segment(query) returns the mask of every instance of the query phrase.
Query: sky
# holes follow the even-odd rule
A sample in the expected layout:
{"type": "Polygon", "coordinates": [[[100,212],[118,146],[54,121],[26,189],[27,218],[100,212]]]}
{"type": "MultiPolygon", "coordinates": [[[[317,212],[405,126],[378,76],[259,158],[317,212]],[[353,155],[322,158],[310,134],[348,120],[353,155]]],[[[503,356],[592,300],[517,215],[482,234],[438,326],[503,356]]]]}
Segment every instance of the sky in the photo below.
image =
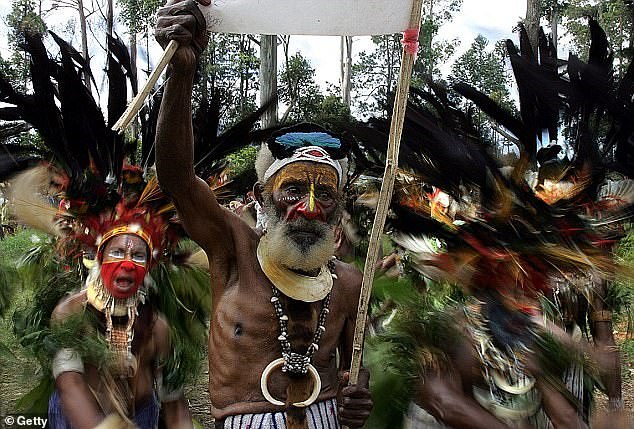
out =
{"type": "MultiPolygon", "coordinates": [[[[448,40],[456,38],[461,42],[454,56],[442,70],[445,74],[449,72],[451,61],[467,50],[477,35],[481,34],[491,41],[490,46],[494,45],[496,41],[514,37],[512,30],[520,19],[525,15],[526,7],[526,0],[463,0],[462,10],[456,14],[453,21],[444,25],[440,30],[439,38],[448,40]]],[[[310,59],[316,70],[317,79],[320,83],[327,82],[335,83],[339,81],[340,42],[338,37],[320,37],[296,36],[292,46],[300,51],[310,59]]],[[[353,61],[358,60],[358,55],[360,51],[371,48],[371,42],[368,37],[354,37],[353,42],[353,61]]]]}
{"type": "MultiPolygon", "coordinates": [[[[442,71],[448,73],[453,59],[457,57],[467,49],[478,34],[484,35],[490,42],[491,47],[499,40],[509,38],[516,39],[512,30],[520,19],[525,15],[526,5],[526,0],[463,0],[462,10],[455,14],[453,21],[444,25],[441,29],[439,39],[459,39],[460,44],[452,60],[447,62],[442,71]]],[[[291,52],[301,51],[304,56],[309,59],[316,71],[316,77],[319,84],[325,89],[327,82],[334,83],[339,83],[340,75],[340,37],[292,36],[291,41],[291,52]]],[[[10,9],[11,2],[7,0],[0,0],[0,53],[6,54],[7,47],[7,31],[5,23],[5,18],[10,9]]],[[[355,37],[353,45],[353,61],[357,61],[360,51],[371,49],[372,45],[368,37],[355,37]]],[[[50,15],[53,29],[59,31],[66,25],[64,21],[73,14],[73,10],[66,10],[64,14],[50,15]]],[[[160,48],[153,42],[150,48],[152,61],[157,61],[160,48]]],[[[145,53],[139,52],[140,67],[146,68],[145,60],[145,53]]],[[[97,45],[89,47],[92,53],[100,50],[97,45]]],[[[79,48],[78,37],[73,43],[79,48]]],[[[282,64],[282,57],[278,63],[282,64]]],[[[101,60],[96,58],[97,63],[101,60]]],[[[280,57],[282,53],[280,48],[280,57]]]]}

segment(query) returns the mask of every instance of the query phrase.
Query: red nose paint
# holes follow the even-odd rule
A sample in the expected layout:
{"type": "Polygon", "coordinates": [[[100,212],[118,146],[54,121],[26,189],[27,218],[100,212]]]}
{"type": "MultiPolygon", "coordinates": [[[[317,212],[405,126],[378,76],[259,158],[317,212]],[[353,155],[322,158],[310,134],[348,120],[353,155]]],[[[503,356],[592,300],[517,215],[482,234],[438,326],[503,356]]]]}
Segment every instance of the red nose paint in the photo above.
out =
{"type": "Polygon", "coordinates": [[[116,298],[122,299],[130,297],[136,293],[142,284],[145,276],[147,272],[147,268],[127,260],[125,261],[103,263],[101,267],[101,277],[107,290],[116,298]],[[115,279],[120,275],[131,276],[133,284],[132,287],[125,291],[122,291],[117,288],[115,284],[115,279]]]}
{"type": "Polygon", "coordinates": [[[286,215],[286,220],[289,221],[293,220],[300,216],[301,216],[308,220],[312,220],[316,219],[321,221],[326,222],[325,216],[322,209],[321,205],[316,201],[314,210],[310,210],[309,204],[305,201],[301,201],[292,207],[287,216],[286,215]]]}

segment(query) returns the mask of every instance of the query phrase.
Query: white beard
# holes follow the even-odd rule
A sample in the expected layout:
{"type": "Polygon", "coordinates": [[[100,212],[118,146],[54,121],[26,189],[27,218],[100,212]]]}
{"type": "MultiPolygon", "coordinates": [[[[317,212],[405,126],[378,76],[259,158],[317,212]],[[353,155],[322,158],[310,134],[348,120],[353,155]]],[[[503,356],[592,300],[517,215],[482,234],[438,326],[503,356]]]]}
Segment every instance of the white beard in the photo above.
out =
{"type": "Polygon", "coordinates": [[[282,221],[276,213],[272,213],[273,210],[268,210],[267,234],[261,239],[261,244],[266,250],[272,261],[292,270],[298,270],[304,272],[313,271],[322,267],[331,259],[335,251],[335,244],[334,226],[315,221],[308,221],[302,218],[289,222],[282,221]],[[318,237],[315,242],[298,241],[293,238],[293,229],[307,227],[311,231],[317,233],[318,237]]]}

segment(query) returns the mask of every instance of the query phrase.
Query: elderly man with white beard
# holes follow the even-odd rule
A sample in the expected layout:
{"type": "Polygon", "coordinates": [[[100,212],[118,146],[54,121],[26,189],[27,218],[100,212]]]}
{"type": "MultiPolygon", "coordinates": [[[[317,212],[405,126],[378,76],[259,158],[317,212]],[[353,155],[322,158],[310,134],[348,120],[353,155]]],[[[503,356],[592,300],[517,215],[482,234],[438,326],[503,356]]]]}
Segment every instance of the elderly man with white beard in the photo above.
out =
{"type": "Polygon", "coordinates": [[[267,218],[265,230],[254,230],[234,214],[219,205],[210,187],[194,174],[191,105],[194,74],[199,55],[207,43],[205,22],[194,2],[173,0],[160,10],[156,33],[157,39],[164,46],[171,40],[177,40],[180,46],[170,64],[158,123],[156,141],[157,173],[162,189],[172,197],[186,230],[208,255],[213,299],[209,344],[209,391],[216,428],[337,428],[341,426],[362,427],[372,407],[366,371],[357,386],[345,386],[352,353],[353,336],[362,274],[355,268],[334,259],[334,229],[340,213],[341,190],[346,177],[344,153],[340,139],[324,130],[308,125],[282,131],[272,137],[260,154],[257,164],[259,179],[253,190],[267,218]]]}

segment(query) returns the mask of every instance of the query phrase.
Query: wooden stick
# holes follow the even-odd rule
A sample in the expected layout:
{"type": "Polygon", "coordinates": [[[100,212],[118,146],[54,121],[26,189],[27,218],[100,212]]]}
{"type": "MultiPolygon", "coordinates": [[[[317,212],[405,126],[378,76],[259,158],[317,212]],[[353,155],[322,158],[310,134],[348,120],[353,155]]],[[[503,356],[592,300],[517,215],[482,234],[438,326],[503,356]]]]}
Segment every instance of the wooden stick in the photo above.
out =
{"type": "MultiPolygon", "coordinates": [[[[355,329],[349,384],[353,385],[357,383],[360,369],[370,294],[380,249],[382,235],[392,195],[398,166],[398,157],[402,132],[407,104],[412,72],[415,59],[415,54],[404,48],[403,56],[395,98],[386,159],[386,164],[376,212],[365,263],[355,329]]],[[[420,28],[422,0],[414,0],[410,24],[410,28],[420,28]]]]}
{"type": "Polygon", "coordinates": [[[162,55],[157,65],[148,78],[148,79],[142,89],[129,104],[126,110],[118,121],[114,125],[112,129],[120,134],[124,133],[126,129],[135,118],[141,109],[145,101],[164,70],[171,60],[179,45],[177,41],[171,40],[162,55]]]}

